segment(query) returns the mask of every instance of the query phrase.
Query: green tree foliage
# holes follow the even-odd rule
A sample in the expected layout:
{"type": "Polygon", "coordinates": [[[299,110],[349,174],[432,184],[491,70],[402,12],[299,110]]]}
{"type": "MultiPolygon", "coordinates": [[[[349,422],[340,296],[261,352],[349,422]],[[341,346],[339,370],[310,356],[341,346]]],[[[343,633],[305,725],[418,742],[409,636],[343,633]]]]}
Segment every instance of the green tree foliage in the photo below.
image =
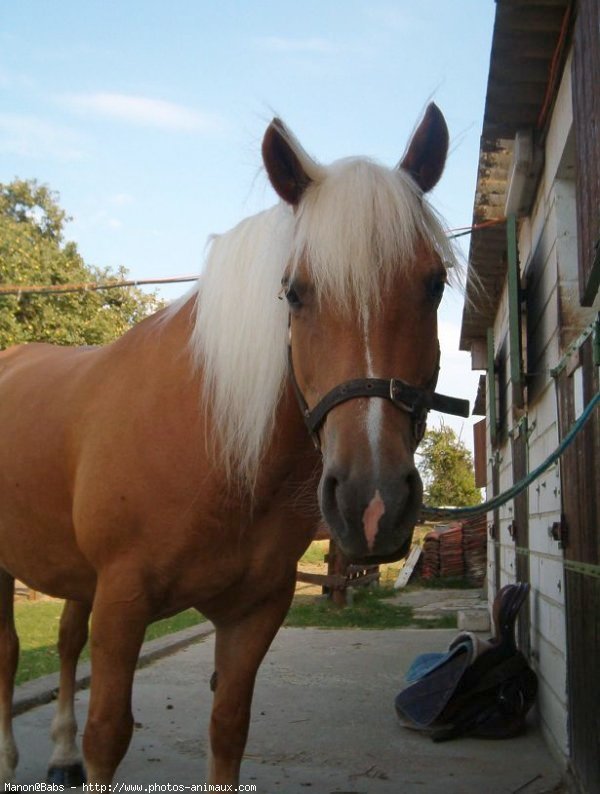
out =
{"type": "MultiPolygon", "coordinates": [[[[114,271],[85,264],[74,243],[64,241],[64,226],[69,219],[59,205],[56,195],[34,181],[15,180],[8,184],[0,184],[0,284],[33,285],[79,284],[123,279],[127,275],[124,267],[114,271]]],[[[23,342],[42,341],[65,345],[97,345],[112,341],[135,323],[161,306],[156,297],[133,288],[118,288],[99,292],[82,292],[60,295],[0,295],[0,349],[23,342]]]]}
{"type": "Polygon", "coordinates": [[[472,455],[450,427],[443,426],[437,429],[427,431],[419,449],[421,459],[418,466],[424,481],[427,505],[435,506],[467,506],[481,503],[481,494],[475,483],[472,455]]]}

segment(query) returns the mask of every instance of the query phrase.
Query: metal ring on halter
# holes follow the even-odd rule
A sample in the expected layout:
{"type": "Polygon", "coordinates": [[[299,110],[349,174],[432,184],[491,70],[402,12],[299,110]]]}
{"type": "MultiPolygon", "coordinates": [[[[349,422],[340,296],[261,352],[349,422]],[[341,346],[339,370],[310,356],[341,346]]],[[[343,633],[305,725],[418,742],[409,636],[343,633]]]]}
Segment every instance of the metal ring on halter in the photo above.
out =
{"type": "Polygon", "coordinates": [[[389,382],[389,400],[399,409],[412,414],[415,407],[401,400],[396,396],[395,391],[397,388],[397,384],[401,383],[398,379],[392,378],[389,382]]]}

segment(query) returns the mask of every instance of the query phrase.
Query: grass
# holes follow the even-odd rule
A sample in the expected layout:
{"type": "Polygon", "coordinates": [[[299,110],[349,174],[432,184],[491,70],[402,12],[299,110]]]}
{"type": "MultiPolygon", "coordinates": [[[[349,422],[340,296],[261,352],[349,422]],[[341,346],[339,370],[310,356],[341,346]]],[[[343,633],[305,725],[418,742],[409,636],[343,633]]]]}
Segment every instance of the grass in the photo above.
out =
{"type": "Polygon", "coordinates": [[[297,595],[283,625],[293,627],[352,628],[397,628],[409,626],[412,622],[412,609],[408,607],[388,604],[374,591],[363,590],[356,593],[353,605],[341,609],[322,597],[297,595]]]}
{"type": "Polygon", "coordinates": [[[353,604],[342,609],[336,606],[322,596],[297,595],[283,625],[291,627],[352,628],[373,629],[393,629],[409,627],[426,628],[456,628],[456,618],[453,614],[433,620],[414,619],[413,610],[410,606],[389,603],[389,599],[397,594],[391,587],[361,588],[354,593],[353,604]]]}
{"type": "MultiPolygon", "coordinates": [[[[21,648],[16,680],[17,685],[41,676],[59,671],[59,659],[56,645],[61,611],[63,602],[55,600],[34,602],[16,602],[15,607],[15,620],[21,648]]],[[[206,620],[197,611],[191,609],[152,624],[147,629],[145,639],[150,640],[172,633],[206,620]]],[[[89,649],[86,645],[81,656],[81,660],[89,660],[89,649]]]]}
{"type": "MultiPolygon", "coordinates": [[[[397,594],[393,586],[403,566],[403,561],[394,563],[381,565],[379,586],[356,589],[352,605],[341,609],[322,596],[300,594],[296,595],[284,625],[292,627],[355,628],[375,628],[379,629],[409,627],[426,628],[457,628],[456,615],[450,614],[434,619],[415,618],[411,606],[385,603],[397,594]]],[[[468,589],[472,587],[465,578],[444,578],[446,579],[423,580],[408,585],[406,591],[412,591],[423,588],[440,589],[468,589]]],[[[316,565],[323,564],[329,541],[325,540],[312,542],[299,564],[316,565]]],[[[422,544],[425,536],[431,529],[426,526],[415,528],[414,543],[422,544]]]]}
{"type": "Polygon", "coordinates": [[[324,557],[328,550],[329,542],[328,540],[324,540],[320,541],[318,540],[312,542],[302,557],[299,562],[300,567],[303,563],[308,564],[317,564],[324,563],[324,557]]]}

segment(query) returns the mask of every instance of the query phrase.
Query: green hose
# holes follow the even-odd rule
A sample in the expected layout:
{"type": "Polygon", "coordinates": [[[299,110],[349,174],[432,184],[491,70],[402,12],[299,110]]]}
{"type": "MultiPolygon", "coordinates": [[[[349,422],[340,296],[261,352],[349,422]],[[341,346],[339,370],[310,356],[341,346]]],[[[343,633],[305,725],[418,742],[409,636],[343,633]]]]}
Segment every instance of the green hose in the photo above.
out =
{"type": "Polygon", "coordinates": [[[481,515],[494,510],[511,500],[523,491],[556,461],[573,441],[592,414],[594,409],[600,401],[600,391],[590,401],[576,422],[572,426],[559,445],[545,460],[525,477],[506,491],[479,505],[464,507],[445,507],[440,508],[423,505],[421,511],[421,519],[430,520],[467,518],[481,515]]]}

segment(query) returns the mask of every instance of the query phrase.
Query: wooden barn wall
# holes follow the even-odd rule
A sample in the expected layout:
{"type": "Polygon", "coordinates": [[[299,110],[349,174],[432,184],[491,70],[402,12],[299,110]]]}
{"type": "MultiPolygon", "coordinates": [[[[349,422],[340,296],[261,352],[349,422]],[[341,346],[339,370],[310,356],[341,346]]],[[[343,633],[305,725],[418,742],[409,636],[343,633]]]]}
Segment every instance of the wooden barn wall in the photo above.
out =
{"type": "MultiPolygon", "coordinates": [[[[564,479],[563,490],[564,522],[568,532],[566,581],[568,646],[569,652],[568,682],[570,715],[569,726],[572,770],[584,791],[596,794],[600,791],[600,755],[598,751],[598,738],[600,734],[600,713],[597,707],[590,708],[590,704],[600,704],[600,680],[596,663],[590,664],[590,660],[597,660],[600,653],[600,636],[598,618],[600,614],[600,579],[583,573],[576,568],[578,563],[600,565],[600,478],[598,472],[600,465],[600,419],[597,410],[584,431],[564,455],[564,468],[570,475],[564,479]]],[[[559,383],[561,428],[566,431],[577,417],[574,383],[575,374],[566,369],[562,374],[559,383]]],[[[581,350],[581,369],[584,402],[587,403],[600,387],[597,365],[594,361],[593,339],[589,338],[581,350]]]]}
{"type": "MultiPolygon", "coordinates": [[[[526,573],[530,580],[528,651],[539,678],[539,711],[543,732],[552,747],[574,766],[586,792],[600,792],[600,762],[597,750],[600,722],[597,709],[590,710],[586,690],[600,703],[599,677],[579,657],[599,658],[598,623],[588,617],[600,611],[600,581],[565,568],[565,560],[600,562],[600,477],[600,431],[596,417],[594,428],[579,441],[572,457],[554,465],[527,490],[528,533],[525,549],[510,533],[515,517],[515,503],[506,504],[495,513],[496,536],[490,540],[488,562],[490,601],[498,588],[526,573]],[[570,532],[566,549],[561,538],[551,536],[550,528],[560,526],[563,512],[570,514],[578,539],[570,532]]],[[[523,469],[532,470],[551,454],[574,419],[573,380],[557,383],[551,371],[563,360],[567,349],[600,310],[600,297],[589,307],[581,305],[577,230],[581,228],[578,180],[580,176],[574,132],[571,53],[567,59],[545,141],[544,166],[533,205],[527,217],[520,219],[518,237],[519,259],[524,294],[522,334],[526,389],[526,424],[521,421],[523,414],[512,401],[513,393],[509,365],[501,378],[502,364],[510,355],[508,292],[506,281],[493,325],[496,387],[503,398],[496,401],[499,430],[496,443],[488,457],[488,484],[501,491],[511,486],[523,469]],[[525,427],[526,443],[516,455],[515,440],[525,427]]],[[[591,362],[592,344],[589,340],[583,381],[588,399],[597,387],[598,372],[591,362]]]]}
{"type": "MultiPolygon", "coordinates": [[[[530,633],[531,657],[540,681],[539,696],[540,714],[545,734],[565,755],[568,747],[567,721],[565,605],[562,551],[558,543],[549,536],[547,529],[560,520],[561,498],[559,466],[554,466],[529,487],[529,572],[531,585],[530,608],[530,633]]],[[[558,441],[555,386],[549,371],[560,359],[559,303],[557,233],[558,217],[551,175],[544,175],[539,196],[530,219],[523,223],[521,233],[521,258],[529,295],[535,291],[536,299],[527,302],[527,339],[535,338],[535,355],[528,349],[527,366],[532,368],[528,382],[536,386],[530,390],[527,401],[529,470],[536,467],[556,448],[558,441]]]]}
{"type": "Polygon", "coordinates": [[[573,74],[575,133],[577,146],[578,186],[577,190],[579,251],[579,282],[584,305],[591,305],[597,292],[600,275],[600,251],[598,247],[600,239],[600,20],[600,3],[596,0],[579,0],[574,33],[574,51],[573,74]]]}
{"type": "MultiPolygon", "coordinates": [[[[588,573],[581,565],[600,565],[600,418],[598,410],[564,457],[563,504],[564,524],[567,532],[566,573],[570,763],[574,775],[583,791],[595,794],[600,793],[600,712],[589,704],[600,704],[600,680],[596,666],[589,662],[600,658],[600,579],[588,573]]],[[[574,33],[573,86],[574,131],[577,179],[576,195],[577,203],[576,220],[579,240],[578,285],[566,285],[563,294],[564,319],[576,327],[566,333],[573,339],[577,330],[593,321],[600,309],[598,286],[600,282],[600,3],[596,0],[579,0],[574,33]]],[[[578,417],[582,408],[600,389],[598,362],[592,335],[561,373],[559,383],[559,411],[562,436],[578,417]],[[582,390],[584,399],[576,396],[582,390]]]]}
{"type": "MultiPolygon", "coordinates": [[[[546,141],[545,165],[530,215],[519,222],[519,260],[525,293],[522,340],[527,389],[526,402],[527,424],[516,429],[522,414],[512,403],[512,387],[509,370],[504,416],[506,431],[497,448],[500,491],[512,485],[525,465],[528,471],[540,464],[556,447],[559,439],[556,386],[550,372],[560,360],[563,351],[583,319],[572,305],[573,279],[577,279],[577,245],[574,216],[575,208],[572,126],[572,109],[569,59],[558,93],[546,141]],[[516,456],[515,437],[526,432],[526,444],[516,456]],[[568,329],[560,331],[564,319],[568,329]]],[[[549,536],[549,530],[561,517],[561,482],[559,466],[555,465],[529,487],[527,495],[528,535],[525,548],[509,533],[515,518],[515,504],[510,503],[499,509],[499,581],[494,581],[494,589],[527,574],[532,587],[528,605],[530,658],[539,678],[539,713],[544,734],[557,752],[566,758],[569,750],[567,711],[567,677],[564,558],[559,542],[549,536]]],[[[497,356],[508,338],[508,299],[506,283],[494,326],[497,356]]],[[[493,574],[493,558],[490,554],[489,573],[493,574]]]]}
{"type": "MultiPolygon", "coordinates": [[[[568,746],[567,721],[565,603],[562,553],[558,543],[549,536],[547,529],[560,520],[561,500],[559,467],[554,466],[529,487],[529,572],[531,587],[530,606],[530,637],[531,659],[539,678],[539,694],[540,716],[545,733],[562,753],[566,754],[568,746]]],[[[530,470],[538,465],[557,447],[558,441],[555,386],[549,371],[560,359],[558,260],[557,237],[559,224],[553,175],[545,172],[531,217],[522,224],[520,246],[521,261],[529,295],[534,292],[537,299],[527,302],[526,324],[528,341],[535,337],[535,358],[527,348],[528,383],[536,385],[529,392],[526,406],[528,427],[528,466],[530,470]]]]}
{"type": "MultiPolygon", "coordinates": [[[[494,320],[488,319],[488,346],[487,467],[488,497],[510,487],[524,470],[531,471],[551,454],[592,396],[598,392],[600,344],[590,337],[582,344],[580,336],[600,311],[600,0],[572,0],[573,16],[565,15],[567,51],[556,92],[550,98],[550,119],[538,136],[544,148],[540,176],[531,208],[518,224],[519,265],[524,293],[521,337],[526,389],[522,411],[510,368],[509,289],[503,271],[495,276],[494,289],[501,289],[494,320]],[[490,404],[490,386],[494,386],[499,398],[490,404]],[[571,353],[576,339],[580,350],[571,353]]],[[[538,714],[548,744],[570,765],[583,793],[600,794],[600,709],[600,679],[596,663],[600,655],[600,475],[600,415],[598,411],[568,453],[530,486],[523,505],[508,503],[487,517],[495,532],[488,545],[488,575],[490,603],[499,588],[523,575],[529,576],[531,589],[525,649],[539,677],[538,714]],[[521,539],[511,534],[515,518],[525,510],[529,530],[521,539]]],[[[521,113],[523,127],[534,123],[521,113]]]]}

